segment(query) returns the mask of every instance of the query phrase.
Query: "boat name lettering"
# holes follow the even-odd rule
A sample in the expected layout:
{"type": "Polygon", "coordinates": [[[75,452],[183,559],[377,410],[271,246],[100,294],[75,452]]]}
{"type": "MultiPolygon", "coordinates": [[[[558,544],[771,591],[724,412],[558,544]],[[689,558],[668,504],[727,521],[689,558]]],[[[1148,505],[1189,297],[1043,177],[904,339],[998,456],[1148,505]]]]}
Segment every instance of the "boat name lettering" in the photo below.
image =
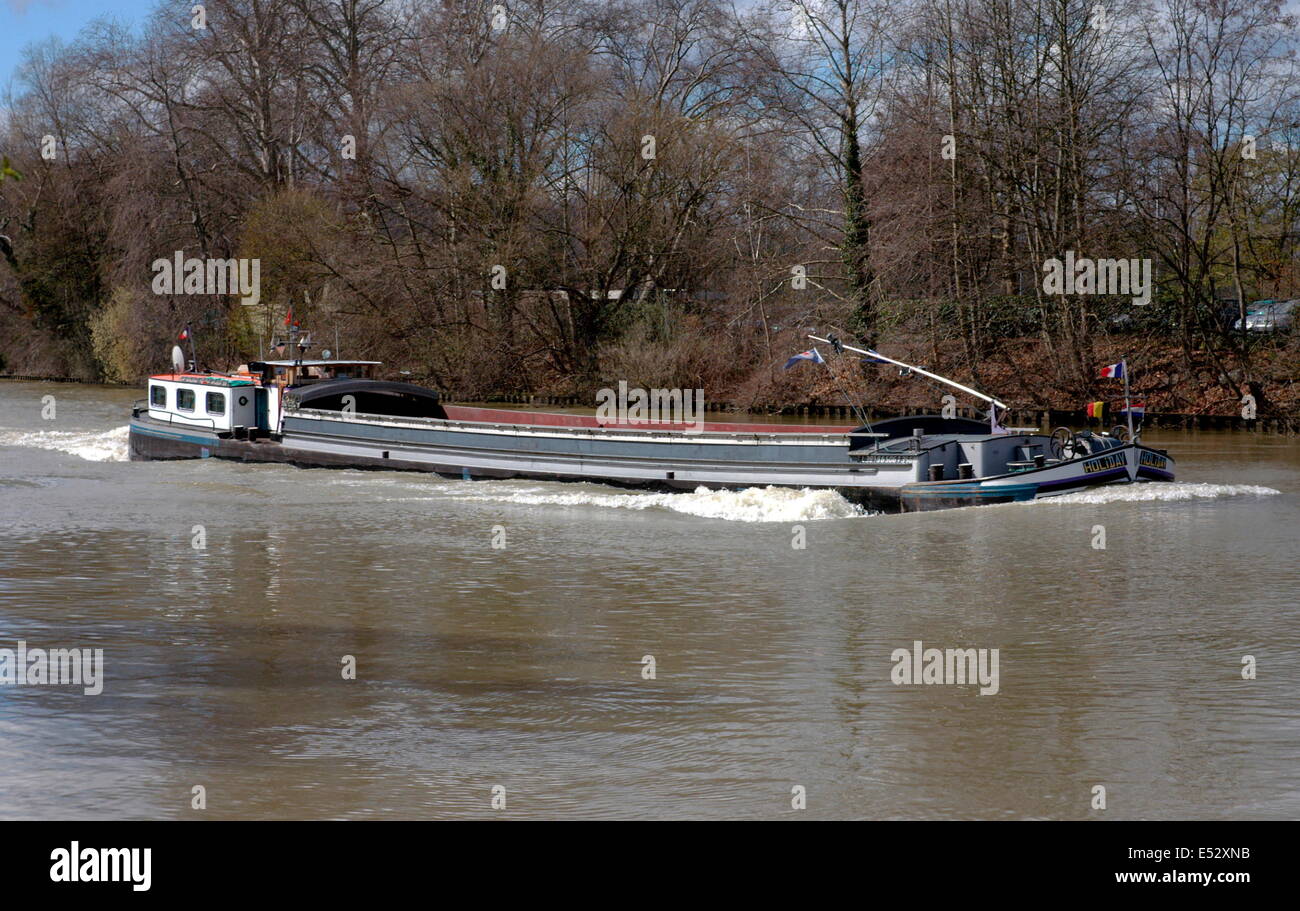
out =
{"type": "Polygon", "coordinates": [[[1155,453],[1144,451],[1140,453],[1139,462],[1141,466],[1154,468],[1164,470],[1167,468],[1167,459],[1155,453]]]}
{"type": "Polygon", "coordinates": [[[1084,463],[1083,469],[1086,474],[1113,469],[1113,468],[1122,467],[1126,464],[1126,458],[1123,454],[1115,453],[1084,463]]]}

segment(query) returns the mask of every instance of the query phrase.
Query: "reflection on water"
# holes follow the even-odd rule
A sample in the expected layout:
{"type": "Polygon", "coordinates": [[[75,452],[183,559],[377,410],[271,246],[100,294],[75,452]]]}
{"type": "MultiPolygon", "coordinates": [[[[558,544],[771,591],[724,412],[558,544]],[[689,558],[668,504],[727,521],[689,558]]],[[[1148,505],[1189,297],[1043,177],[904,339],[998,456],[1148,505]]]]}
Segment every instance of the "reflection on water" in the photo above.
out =
{"type": "Polygon", "coordinates": [[[489,817],[492,786],[507,788],[506,817],[790,817],[792,785],[807,787],[809,817],[1295,817],[1300,807],[1294,748],[1297,738],[1300,446],[1282,438],[1200,434],[1153,435],[1179,459],[1180,484],[1108,490],[1054,501],[922,514],[870,517],[825,492],[767,491],[665,495],[533,482],[458,482],[420,476],[202,462],[126,463],[121,426],[134,390],[0,383],[0,647],[103,647],[105,693],[87,698],[76,687],[0,686],[0,815],[8,817],[189,817],[192,786],[207,788],[207,817],[489,817]],[[938,648],[999,648],[1000,693],[982,697],[971,687],[893,685],[890,653],[917,640],[938,648]],[[58,421],[39,419],[43,394],[57,395],[58,421]],[[1107,787],[1107,811],[1089,809],[1095,784],[1107,787]],[[1242,655],[1258,660],[1258,679],[1241,679],[1242,655]],[[342,680],[341,659],[355,656],[357,680],[342,680]],[[1102,525],[1107,549],[1092,547],[1102,525]]]}

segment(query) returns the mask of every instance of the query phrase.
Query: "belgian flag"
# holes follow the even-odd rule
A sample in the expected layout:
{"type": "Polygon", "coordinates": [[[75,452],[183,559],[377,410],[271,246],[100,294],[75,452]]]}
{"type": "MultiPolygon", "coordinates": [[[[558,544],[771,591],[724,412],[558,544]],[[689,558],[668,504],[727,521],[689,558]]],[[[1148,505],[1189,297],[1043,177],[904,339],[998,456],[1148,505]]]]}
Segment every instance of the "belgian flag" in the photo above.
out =
{"type": "Polygon", "coordinates": [[[1099,420],[1104,420],[1105,403],[1101,401],[1087,403],[1086,408],[1087,418],[1096,418],[1099,420]]]}

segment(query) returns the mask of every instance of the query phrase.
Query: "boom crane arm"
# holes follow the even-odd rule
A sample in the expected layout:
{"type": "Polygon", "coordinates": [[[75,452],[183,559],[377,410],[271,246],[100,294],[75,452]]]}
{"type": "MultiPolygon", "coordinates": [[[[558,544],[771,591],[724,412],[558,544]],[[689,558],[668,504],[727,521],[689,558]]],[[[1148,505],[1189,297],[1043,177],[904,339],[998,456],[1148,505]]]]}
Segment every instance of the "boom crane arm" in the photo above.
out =
{"type": "MultiPolygon", "coordinates": [[[[903,367],[952,387],[993,405],[1000,409],[1007,410],[1008,406],[995,398],[919,367],[885,356],[873,350],[863,349],[841,343],[839,347],[845,350],[903,367]]],[[[827,344],[835,345],[831,340],[813,335],[808,335],[810,339],[827,344]]]]}

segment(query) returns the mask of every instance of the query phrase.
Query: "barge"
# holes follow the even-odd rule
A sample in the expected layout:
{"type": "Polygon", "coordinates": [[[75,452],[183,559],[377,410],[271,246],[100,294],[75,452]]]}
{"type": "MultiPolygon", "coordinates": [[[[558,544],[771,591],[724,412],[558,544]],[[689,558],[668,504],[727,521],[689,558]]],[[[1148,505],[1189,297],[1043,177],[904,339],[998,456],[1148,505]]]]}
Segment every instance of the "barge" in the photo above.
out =
{"type": "Polygon", "coordinates": [[[869,509],[898,512],[1031,500],[1116,483],[1173,481],[1175,465],[1167,451],[1147,447],[1118,427],[1111,433],[1074,432],[1062,427],[1047,435],[1034,428],[1002,428],[997,421],[1002,402],[923,370],[885,358],[991,402],[989,421],[934,415],[895,418],[851,427],[708,422],[688,432],[679,424],[609,421],[592,416],[469,407],[443,403],[436,392],[416,385],[373,378],[378,362],[298,359],[255,362],[230,375],[177,370],[149,378],[148,399],[135,405],[130,421],[130,457],[134,460],[209,458],[327,467],[421,471],[463,480],[520,478],[557,481],[582,481],[667,490],[734,489],[770,486],[831,489],[869,509]]]}

